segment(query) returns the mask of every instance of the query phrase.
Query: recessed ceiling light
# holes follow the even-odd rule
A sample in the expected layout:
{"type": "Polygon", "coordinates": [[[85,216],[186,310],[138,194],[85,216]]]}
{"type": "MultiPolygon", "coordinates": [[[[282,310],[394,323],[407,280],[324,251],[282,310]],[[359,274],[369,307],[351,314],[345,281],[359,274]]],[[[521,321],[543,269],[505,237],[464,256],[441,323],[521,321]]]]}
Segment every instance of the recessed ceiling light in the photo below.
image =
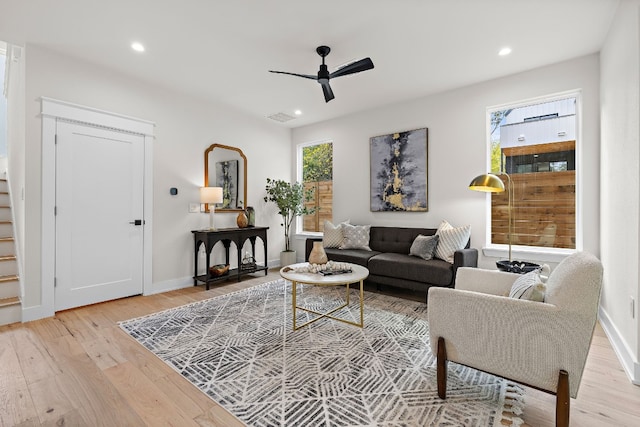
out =
{"type": "Polygon", "coordinates": [[[144,46],[140,43],[139,42],[135,42],[131,44],[131,48],[136,51],[139,52],[144,52],[145,50],[144,46]]]}
{"type": "Polygon", "coordinates": [[[510,54],[512,52],[511,48],[507,47],[505,47],[501,49],[498,54],[501,56],[505,56],[510,54]]]}
{"type": "Polygon", "coordinates": [[[300,114],[301,116],[302,112],[301,110],[296,110],[295,109],[294,114],[299,116],[300,114]]]}

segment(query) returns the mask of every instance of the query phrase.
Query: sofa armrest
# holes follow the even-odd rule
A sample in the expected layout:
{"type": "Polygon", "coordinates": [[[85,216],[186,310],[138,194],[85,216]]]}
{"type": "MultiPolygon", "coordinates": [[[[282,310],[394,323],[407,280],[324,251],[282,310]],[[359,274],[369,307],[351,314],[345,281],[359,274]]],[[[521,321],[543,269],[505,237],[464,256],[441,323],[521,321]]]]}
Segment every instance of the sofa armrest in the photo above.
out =
{"type": "Polygon", "coordinates": [[[308,262],[309,257],[310,253],[313,248],[313,243],[319,241],[323,241],[322,237],[311,237],[306,239],[305,246],[305,261],[308,262]]]}
{"type": "Polygon", "coordinates": [[[518,274],[494,270],[489,270],[483,269],[462,267],[458,271],[455,284],[455,289],[470,291],[501,296],[507,296],[509,293],[513,284],[518,277],[522,276],[518,274]]]}
{"type": "Polygon", "coordinates": [[[458,268],[463,267],[477,267],[478,257],[478,253],[477,249],[473,248],[464,248],[466,249],[457,250],[454,254],[453,272],[453,276],[451,286],[453,286],[456,282],[456,277],[458,268]]]}

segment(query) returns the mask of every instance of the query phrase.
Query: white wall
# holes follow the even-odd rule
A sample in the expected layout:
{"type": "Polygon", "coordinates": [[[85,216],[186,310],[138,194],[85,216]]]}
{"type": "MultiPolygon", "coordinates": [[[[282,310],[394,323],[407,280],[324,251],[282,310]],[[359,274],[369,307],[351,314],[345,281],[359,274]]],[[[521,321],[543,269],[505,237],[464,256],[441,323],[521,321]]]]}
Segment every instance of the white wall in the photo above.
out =
{"type": "Polygon", "coordinates": [[[602,129],[601,166],[602,170],[601,217],[602,260],[604,265],[604,286],[601,299],[601,321],[627,371],[636,384],[640,384],[640,331],[638,315],[638,298],[640,293],[639,274],[640,170],[639,166],[640,156],[640,1],[625,1],[621,3],[601,53],[601,111],[602,129]],[[631,312],[631,298],[635,299],[635,313],[631,312]]]}
{"type": "MultiPolygon", "coordinates": [[[[487,222],[486,195],[468,190],[468,185],[472,178],[488,170],[486,139],[486,107],[494,106],[576,89],[582,89],[582,165],[584,172],[582,199],[584,208],[584,249],[599,256],[599,58],[596,54],[466,87],[317,124],[294,129],[292,143],[294,152],[296,144],[323,139],[333,139],[334,153],[334,194],[333,217],[335,221],[350,219],[352,223],[395,226],[437,227],[443,218],[455,225],[472,224],[471,244],[480,250],[480,266],[491,268],[496,259],[483,256],[481,249],[486,243],[486,226],[487,222]],[[429,213],[370,212],[369,199],[369,137],[422,127],[428,127],[428,197],[429,213]]],[[[297,251],[303,250],[304,240],[296,240],[297,251]]]]}
{"type": "MultiPolygon", "coordinates": [[[[280,235],[278,218],[261,202],[267,177],[284,170],[288,172],[291,163],[290,142],[290,130],[268,121],[248,117],[227,107],[184,96],[147,83],[116,74],[107,69],[66,57],[38,46],[28,45],[26,68],[26,160],[25,171],[26,201],[25,272],[26,294],[23,305],[27,308],[40,305],[40,301],[41,141],[40,97],[44,96],[156,122],[155,133],[153,171],[154,180],[153,279],[154,287],[160,290],[189,285],[193,272],[193,238],[190,231],[208,226],[207,214],[188,214],[188,204],[199,201],[199,187],[203,185],[204,165],[204,151],[211,143],[220,143],[241,148],[248,159],[248,203],[256,208],[256,224],[272,227],[269,233],[269,260],[277,261],[282,240],[280,235]],[[179,189],[178,196],[171,196],[168,191],[172,186],[179,189]]],[[[235,214],[219,214],[215,215],[217,227],[235,226],[235,214]]],[[[216,250],[214,260],[223,261],[222,250],[216,250]]]]}
{"type": "Polygon", "coordinates": [[[25,80],[25,59],[24,50],[20,47],[8,45],[7,55],[10,59],[8,77],[7,110],[7,175],[14,219],[15,242],[22,287],[24,283],[22,275],[22,267],[24,258],[25,216],[25,203],[22,197],[24,188],[25,170],[25,80]]]}

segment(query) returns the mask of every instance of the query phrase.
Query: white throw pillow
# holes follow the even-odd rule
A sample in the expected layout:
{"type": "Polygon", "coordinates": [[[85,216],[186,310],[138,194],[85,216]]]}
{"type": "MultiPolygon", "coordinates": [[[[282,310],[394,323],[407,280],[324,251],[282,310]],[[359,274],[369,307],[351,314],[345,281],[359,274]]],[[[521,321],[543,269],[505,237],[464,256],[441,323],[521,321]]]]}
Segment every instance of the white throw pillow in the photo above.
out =
{"type": "Polygon", "coordinates": [[[438,228],[436,234],[440,237],[436,249],[435,256],[450,263],[454,263],[454,254],[457,250],[464,249],[470,237],[470,225],[455,228],[449,224],[446,220],[443,220],[438,228]]]}
{"type": "Polygon", "coordinates": [[[370,251],[372,250],[369,246],[370,234],[370,225],[360,226],[356,226],[342,223],[342,228],[344,240],[339,249],[360,249],[370,251]]]}
{"type": "Polygon", "coordinates": [[[323,243],[323,247],[328,248],[338,248],[342,245],[343,241],[343,235],[342,224],[348,224],[349,220],[345,221],[341,224],[335,225],[329,221],[324,220],[323,243]]]}
{"type": "Polygon", "coordinates": [[[546,288],[545,284],[542,282],[539,270],[535,270],[523,275],[522,275],[517,279],[514,282],[510,291],[509,296],[510,298],[521,299],[532,301],[543,302],[545,294],[546,288]]]}

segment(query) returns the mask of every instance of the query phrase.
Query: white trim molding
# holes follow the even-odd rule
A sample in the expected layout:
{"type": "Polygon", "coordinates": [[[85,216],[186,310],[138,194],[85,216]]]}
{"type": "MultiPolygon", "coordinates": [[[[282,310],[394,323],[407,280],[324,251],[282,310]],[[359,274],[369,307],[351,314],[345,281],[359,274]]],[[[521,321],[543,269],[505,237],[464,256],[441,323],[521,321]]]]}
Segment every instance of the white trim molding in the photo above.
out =
{"type": "Polygon", "coordinates": [[[625,372],[633,384],[640,386],[640,363],[634,356],[632,352],[607,313],[601,306],[599,309],[599,317],[600,323],[614,350],[625,372]]]}
{"type": "Polygon", "coordinates": [[[152,122],[54,99],[41,97],[42,134],[42,193],[41,282],[41,306],[23,307],[23,322],[55,315],[54,287],[55,265],[55,217],[54,213],[55,201],[55,144],[56,124],[59,119],[141,135],[144,139],[144,215],[145,225],[143,241],[143,295],[154,293],[152,289],[152,241],[153,213],[153,144],[155,124],[152,122]]]}

